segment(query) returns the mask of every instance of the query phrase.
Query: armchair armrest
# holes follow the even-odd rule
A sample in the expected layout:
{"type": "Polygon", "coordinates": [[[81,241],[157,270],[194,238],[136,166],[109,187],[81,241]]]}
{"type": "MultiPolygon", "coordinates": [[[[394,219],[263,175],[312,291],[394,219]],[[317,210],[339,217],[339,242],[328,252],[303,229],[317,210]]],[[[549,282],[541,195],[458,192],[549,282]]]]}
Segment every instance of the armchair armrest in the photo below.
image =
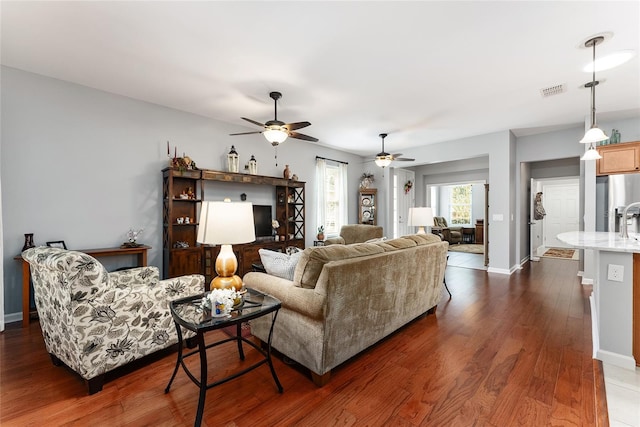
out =
{"type": "Polygon", "coordinates": [[[332,238],[330,238],[326,239],[324,245],[325,243],[325,246],[333,244],[340,244],[344,245],[345,243],[345,239],[340,236],[332,238]]]}
{"type": "Polygon", "coordinates": [[[165,290],[168,300],[174,300],[180,298],[198,294],[205,292],[204,276],[199,274],[192,274],[164,280],[160,281],[159,285],[165,290]]]}
{"type": "Polygon", "coordinates": [[[159,269],[154,266],[150,266],[146,267],[139,267],[108,273],[110,283],[116,287],[124,287],[128,286],[132,283],[152,285],[159,281],[159,269]]]}

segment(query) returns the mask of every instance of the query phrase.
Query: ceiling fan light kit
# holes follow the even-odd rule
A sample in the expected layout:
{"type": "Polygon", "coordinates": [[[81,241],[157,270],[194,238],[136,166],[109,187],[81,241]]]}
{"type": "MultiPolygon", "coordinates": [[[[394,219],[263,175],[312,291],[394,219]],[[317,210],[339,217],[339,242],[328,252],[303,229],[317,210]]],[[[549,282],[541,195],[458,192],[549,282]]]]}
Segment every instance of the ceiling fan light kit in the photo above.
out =
{"type": "Polygon", "coordinates": [[[314,142],[318,142],[317,138],[296,132],[294,131],[311,125],[311,122],[297,122],[288,124],[278,120],[277,113],[277,102],[283,95],[279,92],[273,91],[269,95],[274,101],[274,119],[266,122],[264,124],[248,118],[242,117],[242,119],[265,129],[261,131],[246,132],[230,134],[232,136],[254,134],[262,133],[266,140],[270,142],[274,147],[285,141],[289,137],[314,142]]]}
{"type": "Polygon", "coordinates": [[[263,134],[267,141],[271,143],[274,146],[278,145],[286,140],[288,136],[287,132],[281,129],[280,126],[271,126],[264,131],[263,130],[263,134]]]}
{"type": "Polygon", "coordinates": [[[390,154],[384,151],[385,150],[384,145],[384,139],[389,135],[385,133],[378,134],[382,141],[382,151],[376,155],[374,160],[377,166],[383,168],[387,167],[394,161],[413,161],[416,159],[407,158],[403,158],[401,153],[394,154],[390,154]]]}
{"type": "Polygon", "coordinates": [[[585,43],[585,47],[592,47],[593,62],[594,66],[592,68],[592,81],[586,84],[584,86],[591,89],[591,126],[579,143],[590,144],[589,148],[581,158],[581,160],[591,160],[600,159],[601,157],[595,148],[594,143],[595,143],[609,139],[604,132],[597,127],[596,117],[595,96],[595,86],[600,83],[595,79],[596,62],[595,55],[596,44],[603,42],[605,37],[600,36],[589,39],[585,43]]]}

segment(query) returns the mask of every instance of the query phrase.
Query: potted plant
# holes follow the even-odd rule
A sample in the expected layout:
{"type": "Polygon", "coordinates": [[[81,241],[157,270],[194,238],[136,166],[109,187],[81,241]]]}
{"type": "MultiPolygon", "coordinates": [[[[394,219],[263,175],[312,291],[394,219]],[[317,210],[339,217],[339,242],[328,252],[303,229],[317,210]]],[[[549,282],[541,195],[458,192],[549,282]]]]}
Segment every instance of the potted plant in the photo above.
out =
{"type": "Polygon", "coordinates": [[[318,231],[317,236],[316,235],[318,241],[323,241],[325,237],[324,234],[324,226],[322,225],[318,227],[318,231]]]}

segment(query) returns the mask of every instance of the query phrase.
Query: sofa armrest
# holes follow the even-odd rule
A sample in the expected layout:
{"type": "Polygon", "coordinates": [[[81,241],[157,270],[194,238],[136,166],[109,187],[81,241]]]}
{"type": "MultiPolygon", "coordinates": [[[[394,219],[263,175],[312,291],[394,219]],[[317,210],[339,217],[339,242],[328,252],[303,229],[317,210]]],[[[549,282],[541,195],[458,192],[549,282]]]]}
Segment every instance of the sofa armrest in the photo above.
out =
{"type": "Polygon", "coordinates": [[[146,267],[140,267],[117,271],[108,273],[109,281],[112,286],[121,287],[129,286],[132,283],[139,283],[147,285],[151,285],[157,283],[159,280],[159,269],[154,266],[150,266],[146,267]]]}
{"type": "Polygon", "coordinates": [[[246,274],[243,278],[245,286],[259,291],[272,296],[281,301],[283,307],[301,313],[315,319],[323,318],[324,308],[325,297],[317,293],[312,289],[301,288],[294,285],[292,281],[263,273],[257,272],[251,272],[246,274]]]}
{"type": "Polygon", "coordinates": [[[340,236],[332,238],[330,238],[326,239],[324,243],[325,247],[326,246],[334,244],[340,244],[344,245],[345,243],[345,239],[340,236]]]}

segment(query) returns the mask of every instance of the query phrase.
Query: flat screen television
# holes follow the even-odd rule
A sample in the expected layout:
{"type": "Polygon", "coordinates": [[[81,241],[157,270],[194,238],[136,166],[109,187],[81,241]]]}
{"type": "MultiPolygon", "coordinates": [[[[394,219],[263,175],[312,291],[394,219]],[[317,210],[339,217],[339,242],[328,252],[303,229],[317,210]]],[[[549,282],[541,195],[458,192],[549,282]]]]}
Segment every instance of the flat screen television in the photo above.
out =
{"type": "Polygon", "coordinates": [[[272,220],[272,207],[265,205],[257,205],[253,204],[254,227],[255,231],[256,239],[267,237],[271,237],[273,235],[272,220]]]}

